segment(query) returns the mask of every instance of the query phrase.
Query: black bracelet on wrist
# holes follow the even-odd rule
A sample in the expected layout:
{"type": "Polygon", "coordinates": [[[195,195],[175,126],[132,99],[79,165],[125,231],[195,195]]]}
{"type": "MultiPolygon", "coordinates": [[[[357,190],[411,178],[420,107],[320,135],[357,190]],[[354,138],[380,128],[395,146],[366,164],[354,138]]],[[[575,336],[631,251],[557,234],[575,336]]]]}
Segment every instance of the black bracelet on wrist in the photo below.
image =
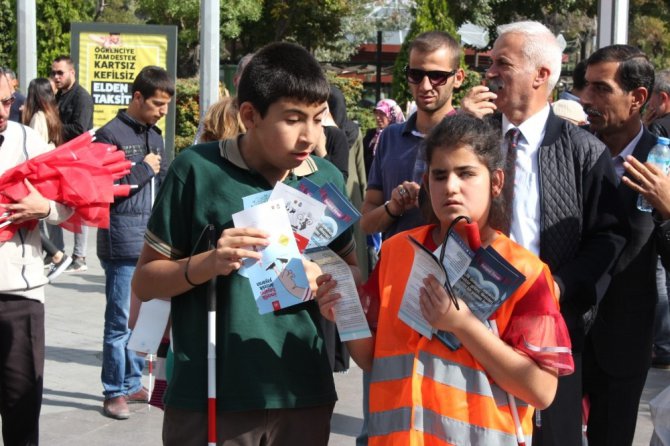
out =
{"type": "Polygon", "coordinates": [[[383,205],[386,212],[389,216],[390,217],[395,220],[401,217],[402,215],[403,214],[397,215],[394,214],[390,212],[389,206],[390,200],[387,200],[383,205]]]}
{"type": "Polygon", "coordinates": [[[192,286],[192,287],[196,287],[200,285],[201,284],[197,284],[191,281],[188,275],[188,271],[191,257],[190,256],[186,263],[184,271],[184,277],[188,284],[192,286]]]}

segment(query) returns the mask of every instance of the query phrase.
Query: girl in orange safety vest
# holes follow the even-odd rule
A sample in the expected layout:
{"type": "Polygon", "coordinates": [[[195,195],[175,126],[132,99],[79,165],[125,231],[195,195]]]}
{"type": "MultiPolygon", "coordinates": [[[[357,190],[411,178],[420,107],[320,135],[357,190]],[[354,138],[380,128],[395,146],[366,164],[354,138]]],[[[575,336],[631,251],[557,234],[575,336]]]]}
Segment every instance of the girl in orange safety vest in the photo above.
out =
{"type": "MultiPolygon", "coordinates": [[[[553,401],[559,375],[572,373],[573,367],[568,331],[559,311],[552,277],[547,266],[535,256],[492,227],[502,214],[501,194],[504,181],[499,131],[478,118],[460,112],[444,119],[425,139],[425,155],[428,168],[423,180],[432,209],[427,213],[432,224],[398,234],[383,243],[379,262],[362,291],[362,296],[372,300],[367,316],[374,333],[372,337],[346,342],[352,357],[363,370],[371,371],[369,446],[389,445],[408,446],[481,445],[490,446],[522,444],[531,437],[533,407],[543,409],[553,401]],[[453,352],[435,337],[428,339],[401,321],[398,312],[412,266],[414,251],[408,238],[409,234],[433,252],[441,245],[451,224],[458,216],[466,216],[478,224],[482,247],[491,246],[525,276],[525,281],[490,317],[495,323],[485,324],[474,316],[461,300],[458,310],[443,285],[432,275],[425,276],[420,293],[421,314],[435,328],[454,333],[463,346],[453,352]]],[[[332,321],[335,317],[333,309],[340,295],[333,291],[336,281],[327,273],[317,279],[318,289],[316,297],[323,315],[332,321]]],[[[456,223],[455,231],[466,241],[464,222],[456,223]]],[[[393,193],[395,199],[402,199],[405,194],[397,188],[393,193]]]]}

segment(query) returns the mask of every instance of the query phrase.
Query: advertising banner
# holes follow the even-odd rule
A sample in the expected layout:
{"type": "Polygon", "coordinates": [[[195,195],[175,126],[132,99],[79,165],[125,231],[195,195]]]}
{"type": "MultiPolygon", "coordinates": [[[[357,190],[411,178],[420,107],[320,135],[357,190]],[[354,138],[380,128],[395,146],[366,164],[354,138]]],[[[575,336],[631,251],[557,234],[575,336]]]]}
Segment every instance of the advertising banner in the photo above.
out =
{"type": "MultiPolygon", "coordinates": [[[[131,25],[100,23],[72,23],[72,58],[75,63],[78,82],[91,94],[94,104],[93,124],[97,129],[115,117],[119,109],[126,108],[132,98],[132,84],[136,76],[144,66],[153,65],[165,68],[176,80],[176,26],[131,25]]],[[[167,153],[173,156],[174,146],[175,98],[172,99],[167,117],[157,123],[165,139],[167,153]]]]}

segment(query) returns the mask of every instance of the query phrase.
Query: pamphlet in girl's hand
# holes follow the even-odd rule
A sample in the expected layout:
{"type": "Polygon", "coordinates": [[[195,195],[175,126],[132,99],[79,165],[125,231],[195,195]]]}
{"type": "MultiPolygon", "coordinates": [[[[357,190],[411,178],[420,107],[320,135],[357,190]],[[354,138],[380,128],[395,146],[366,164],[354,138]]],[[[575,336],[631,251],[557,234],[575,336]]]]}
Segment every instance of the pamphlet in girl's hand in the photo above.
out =
{"type": "Polygon", "coordinates": [[[432,253],[414,238],[409,237],[415,252],[412,268],[398,313],[398,318],[429,339],[434,335],[451,349],[456,350],[462,345],[455,335],[449,332],[435,330],[422,315],[420,308],[419,297],[424,278],[431,274],[444,284],[448,273],[453,292],[470,310],[481,321],[488,319],[497,309],[525,280],[524,276],[490,246],[486,248],[480,248],[474,254],[456,234],[452,234],[447,242],[444,264],[441,264],[436,254],[432,253]]]}

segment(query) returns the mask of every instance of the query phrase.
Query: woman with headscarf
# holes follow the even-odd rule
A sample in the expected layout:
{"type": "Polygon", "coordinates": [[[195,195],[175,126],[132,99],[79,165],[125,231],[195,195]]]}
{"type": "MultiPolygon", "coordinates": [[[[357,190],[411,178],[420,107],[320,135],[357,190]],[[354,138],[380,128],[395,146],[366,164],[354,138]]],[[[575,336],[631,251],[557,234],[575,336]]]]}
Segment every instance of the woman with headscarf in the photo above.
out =
{"type": "Polygon", "coordinates": [[[405,118],[399,105],[392,99],[383,99],[378,102],[374,110],[377,127],[367,131],[363,141],[364,147],[364,156],[366,173],[369,174],[370,169],[376,150],[380,135],[383,129],[392,124],[405,122],[405,118]]]}

